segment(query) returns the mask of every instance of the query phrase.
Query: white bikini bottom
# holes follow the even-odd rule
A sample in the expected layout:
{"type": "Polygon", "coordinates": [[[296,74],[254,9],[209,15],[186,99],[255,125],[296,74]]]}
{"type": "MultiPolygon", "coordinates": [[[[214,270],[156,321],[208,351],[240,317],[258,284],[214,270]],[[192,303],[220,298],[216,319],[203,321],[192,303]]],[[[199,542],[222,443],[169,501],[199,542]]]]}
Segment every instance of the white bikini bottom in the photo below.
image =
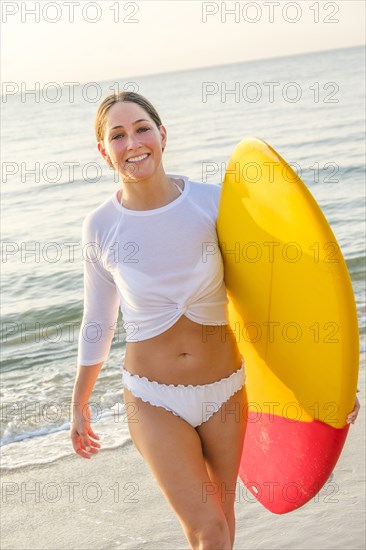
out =
{"type": "Polygon", "coordinates": [[[246,377],[244,359],[240,368],[229,376],[208,384],[200,385],[164,384],[152,381],[145,377],[130,373],[122,363],[122,380],[123,386],[129,390],[133,395],[154,406],[162,407],[183,419],[193,427],[196,427],[209,419],[235,393],[243,387],[246,377]]]}

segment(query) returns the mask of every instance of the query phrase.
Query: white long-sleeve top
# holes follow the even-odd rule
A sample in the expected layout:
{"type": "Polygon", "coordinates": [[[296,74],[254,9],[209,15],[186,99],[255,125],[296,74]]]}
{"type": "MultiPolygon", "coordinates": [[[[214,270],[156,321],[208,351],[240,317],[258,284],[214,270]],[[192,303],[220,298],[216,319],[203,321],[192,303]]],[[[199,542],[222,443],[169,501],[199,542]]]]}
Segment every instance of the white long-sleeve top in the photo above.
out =
{"type": "Polygon", "coordinates": [[[84,265],[84,312],[79,334],[78,351],[78,364],[90,365],[105,361],[108,356],[115,331],[120,308],[122,313],[127,342],[137,342],[159,335],[174,325],[183,314],[198,324],[221,325],[228,323],[227,296],[223,276],[223,264],[217,238],[216,227],[220,187],[213,184],[206,184],[193,181],[184,176],[169,175],[184,180],[184,189],[180,196],[165,206],[150,210],[130,210],[121,205],[117,198],[117,190],[98,207],[85,217],[82,228],[82,238],[84,265]]]}

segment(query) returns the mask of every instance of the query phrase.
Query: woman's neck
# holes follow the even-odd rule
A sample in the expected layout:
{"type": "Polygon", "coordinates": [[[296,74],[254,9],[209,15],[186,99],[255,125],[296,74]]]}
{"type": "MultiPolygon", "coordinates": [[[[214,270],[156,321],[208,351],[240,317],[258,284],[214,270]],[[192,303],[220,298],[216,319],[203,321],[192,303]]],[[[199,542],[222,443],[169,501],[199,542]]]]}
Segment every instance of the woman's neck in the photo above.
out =
{"type": "Polygon", "coordinates": [[[159,208],[175,200],[180,194],[173,180],[166,175],[164,171],[161,172],[146,179],[134,181],[123,181],[122,188],[118,194],[119,202],[126,208],[133,210],[149,210],[159,208]]]}

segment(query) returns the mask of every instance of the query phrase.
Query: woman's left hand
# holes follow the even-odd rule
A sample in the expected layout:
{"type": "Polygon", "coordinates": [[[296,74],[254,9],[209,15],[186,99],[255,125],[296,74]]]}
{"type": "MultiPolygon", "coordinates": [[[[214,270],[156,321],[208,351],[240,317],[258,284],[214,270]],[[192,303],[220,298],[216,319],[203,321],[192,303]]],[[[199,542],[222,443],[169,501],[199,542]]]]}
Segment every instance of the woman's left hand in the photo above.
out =
{"type": "Polygon", "coordinates": [[[354,424],[357,418],[359,410],[360,410],[360,403],[356,395],[356,398],[354,408],[352,412],[348,414],[347,419],[347,423],[351,423],[354,424]]]}

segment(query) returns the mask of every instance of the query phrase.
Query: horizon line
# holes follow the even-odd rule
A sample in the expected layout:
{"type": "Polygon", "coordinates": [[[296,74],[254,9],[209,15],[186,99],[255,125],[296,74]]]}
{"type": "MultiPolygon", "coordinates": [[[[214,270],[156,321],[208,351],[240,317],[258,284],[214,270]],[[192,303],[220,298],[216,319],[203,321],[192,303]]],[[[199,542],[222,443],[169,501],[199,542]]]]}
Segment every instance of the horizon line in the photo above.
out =
{"type": "MultiPolygon", "coordinates": [[[[342,50],[354,49],[363,47],[365,49],[366,44],[359,44],[350,46],[332,48],[320,50],[309,51],[292,54],[285,54],[266,57],[255,58],[213,65],[209,65],[173,70],[162,71],[149,73],[129,75],[123,79],[142,78],[180,73],[197,71],[211,68],[228,66],[251,63],[258,61],[272,60],[284,58],[300,57],[301,56],[317,54],[342,50]]],[[[111,77],[103,80],[92,81],[101,84],[110,82],[114,80],[120,80],[122,77],[111,77]]],[[[22,93],[20,90],[19,92],[6,94],[0,94],[0,98],[8,95],[15,96],[22,93]]],[[[81,86],[91,82],[90,80],[77,83],[81,86]]],[[[59,86],[62,88],[65,86],[59,86]]]]}
{"type": "MultiPolygon", "coordinates": [[[[357,44],[357,45],[341,47],[331,48],[323,50],[318,50],[303,52],[292,54],[276,55],[276,56],[256,58],[239,61],[225,63],[221,63],[216,65],[207,65],[182,69],[172,70],[150,73],[141,74],[133,75],[129,75],[124,78],[142,78],[150,76],[155,76],[179,73],[186,72],[191,72],[197,70],[201,70],[210,68],[221,67],[231,65],[235,65],[254,62],[255,61],[261,61],[273,59],[279,59],[289,57],[295,57],[312,54],[322,53],[340,50],[352,49],[364,47],[365,48],[366,44],[357,44]]],[[[110,79],[104,79],[97,82],[101,83],[108,82],[115,79],[112,78],[110,79]]],[[[86,82],[81,84],[88,83],[86,82]]]]}

